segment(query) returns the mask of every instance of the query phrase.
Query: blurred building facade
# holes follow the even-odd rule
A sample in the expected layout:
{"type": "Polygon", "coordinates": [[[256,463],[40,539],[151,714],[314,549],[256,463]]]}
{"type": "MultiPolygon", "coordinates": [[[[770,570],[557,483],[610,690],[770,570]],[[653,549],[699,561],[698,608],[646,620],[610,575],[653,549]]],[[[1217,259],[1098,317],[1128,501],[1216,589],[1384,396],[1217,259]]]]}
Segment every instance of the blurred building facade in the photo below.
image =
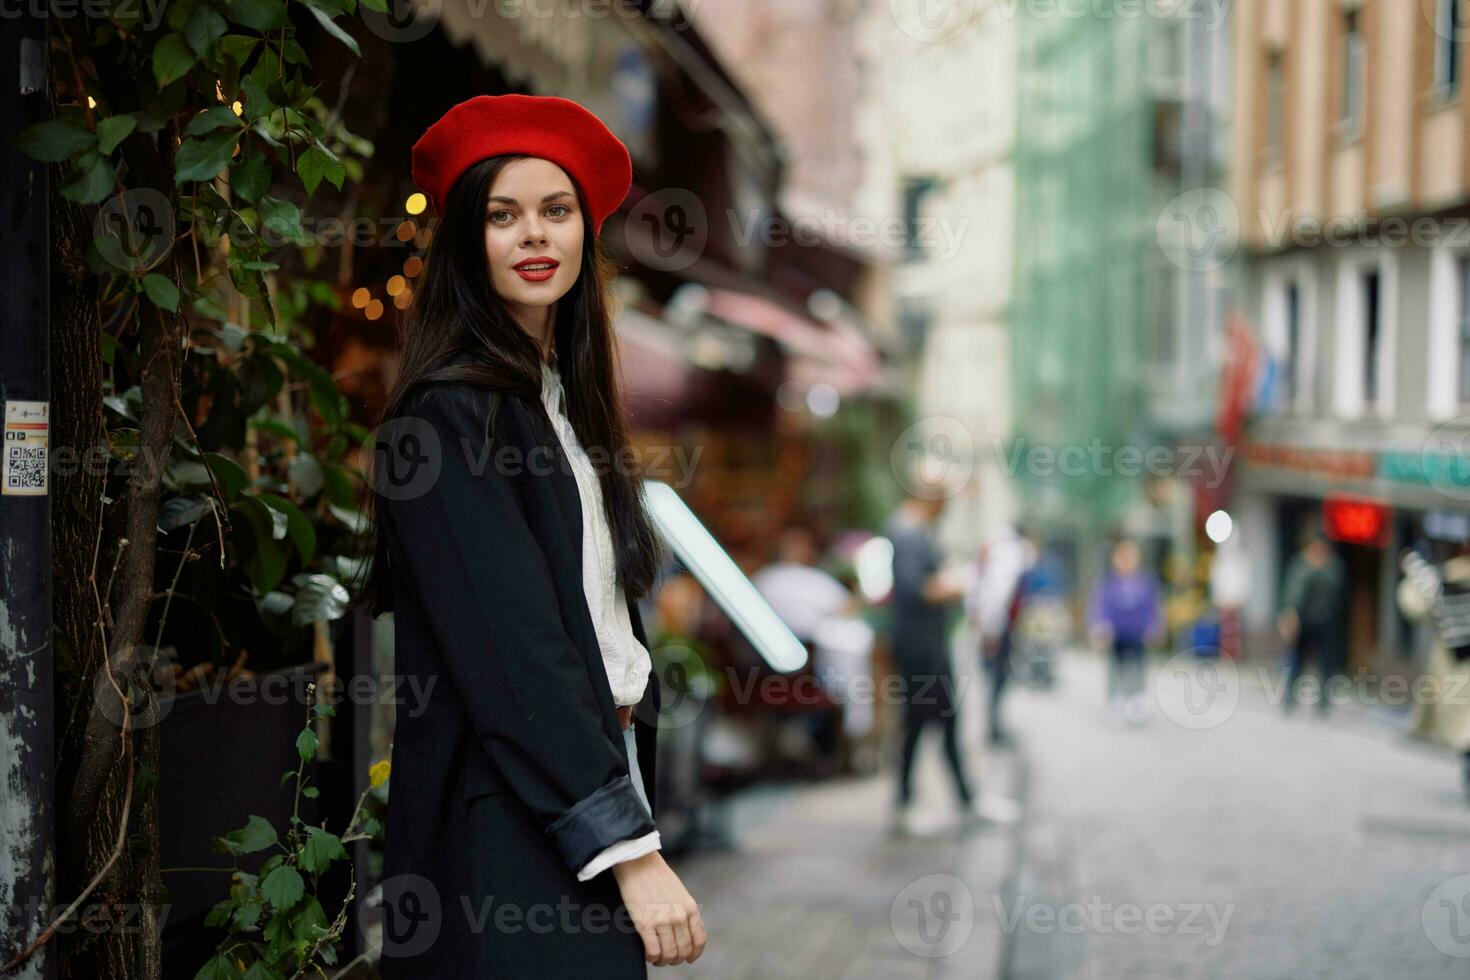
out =
{"type": "Polygon", "coordinates": [[[1279,600],[1281,573],[1303,527],[1325,525],[1338,538],[1350,575],[1349,666],[1362,671],[1385,667],[1422,644],[1394,607],[1398,551],[1419,541],[1457,542],[1470,536],[1470,496],[1462,463],[1470,390],[1470,83],[1465,70],[1464,25],[1455,0],[1240,0],[1235,5],[1235,97],[1241,108],[1232,137],[1232,196],[1242,231],[1239,294],[1259,345],[1260,377],[1235,507],[1256,574],[1247,613],[1254,628],[1267,629],[1279,600]]]}
{"type": "Polygon", "coordinates": [[[970,554],[999,526],[1015,519],[1015,492],[996,447],[1003,443],[1011,425],[1008,367],[1014,177],[1012,154],[1015,130],[1015,22],[1005,2],[948,5],[940,17],[927,17],[921,5],[869,2],[865,6],[857,53],[863,67],[858,135],[867,164],[861,194],[869,213],[897,216],[892,312],[914,354],[911,378],[914,443],[970,476],[944,513],[939,533],[946,545],[970,554]]]}
{"type": "Polygon", "coordinates": [[[1120,531],[1142,538],[1152,560],[1173,556],[1190,568],[1200,536],[1200,487],[1219,475],[1200,462],[1215,440],[1213,392],[1220,358],[1226,287],[1223,257],[1197,252],[1168,216],[1176,203],[1223,180],[1229,35],[1200,4],[1155,5],[1131,17],[1106,8],[1021,5],[1017,23],[1019,97],[1016,147],[1016,264],[1011,371],[1015,419],[1010,449],[1026,504],[1025,516],[1051,537],[1072,544],[1075,568],[1084,580],[1096,571],[1102,537],[1120,531]]]}

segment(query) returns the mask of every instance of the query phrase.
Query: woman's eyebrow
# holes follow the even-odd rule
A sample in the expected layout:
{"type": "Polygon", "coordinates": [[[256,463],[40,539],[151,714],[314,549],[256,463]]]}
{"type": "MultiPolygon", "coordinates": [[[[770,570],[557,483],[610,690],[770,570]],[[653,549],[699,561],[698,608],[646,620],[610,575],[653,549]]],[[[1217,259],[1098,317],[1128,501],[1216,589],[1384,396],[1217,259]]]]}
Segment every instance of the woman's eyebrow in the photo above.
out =
{"type": "MultiPolygon", "coordinates": [[[[563,196],[568,196],[572,193],[568,190],[561,190],[546,195],[541,199],[541,203],[546,203],[563,196]]],[[[516,198],[497,195],[491,195],[488,200],[494,202],[513,204],[519,203],[516,198]]]]}

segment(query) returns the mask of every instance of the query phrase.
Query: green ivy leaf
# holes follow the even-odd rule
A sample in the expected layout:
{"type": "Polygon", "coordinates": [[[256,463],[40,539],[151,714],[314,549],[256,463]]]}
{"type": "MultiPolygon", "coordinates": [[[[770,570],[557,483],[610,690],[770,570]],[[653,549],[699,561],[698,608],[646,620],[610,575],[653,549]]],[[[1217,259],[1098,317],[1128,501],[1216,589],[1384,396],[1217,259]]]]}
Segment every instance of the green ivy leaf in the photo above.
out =
{"type": "Polygon", "coordinates": [[[177,312],[179,303],[179,291],[177,285],[165,276],[157,273],[150,273],[142,278],[142,287],[149,299],[157,306],[172,312],[177,312]]]}
{"type": "Polygon", "coordinates": [[[181,78],[191,69],[198,59],[183,35],[171,32],[165,35],[153,47],[151,64],[155,80],[160,89],[181,78]]]}
{"type": "Polygon", "coordinates": [[[272,247],[277,247],[287,244],[300,244],[309,242],[310,238],[302,227],[300,210],[294,203],[274,197],[262,197],[258,206],[262,236],[269,235],[266,242],[272,247]]]}
{"type": "Polygon", "coordinates": [[[347,46],[357,57],[361,58],[361,50],[356,39],[334,20],[334,13],[325,9],[315,0],[304,0],[307,8],[324,30],[347,46]]]}
{"type": "Polygon", "coordinates": [[[327,871],[333,861],[347,859],[347,853],[339,838],[320,827],[307,826],[307,839],[302,848],[299,860],[303,869],[309,873],[319,875],[327,871]]]}
{"type": "Polygon", "coordinates": [[[138,122],[134,116],[126,114],[105,117],[97,122],[98,151],[104,155],[110,155],[127,135],[133,132],[138,122]]]}
{"type": "Polygon", "coordinates": [[[59,162],[72,158],[95,146],[97,141],[96,135],[86,127],[64,119],[51,119],[28,127],[15,139],[19,148],[34,159],[44,162],[59,162]]]}
{"type": "Polygon", "coordinates": [[[216,43],[229,27],[223,16],[204,4],[200,4],[191,14],[185,28],[185,35],[190,47],[199,59],[208,59],[214,50],[216,43]]]}
{"type": "Polygon", "coordinates": [[[111,160],[95,151],[88,151],[78,163],[79,169],[60,185],[60,193],[66,198],[81,204],[95,204],[105,200],[115,188],[115,171],[111,160]]]}
{"type": "Polygon", "coordinates": [[[243,145],[243,149],[231,172],[231,187],[239,198],[254,205],[270,186],[270,167],[264,152],[254,140],[247,140],[243,145]]]}
{"type": "Polygon", "coordinates": [[[387,0],[361,0],[361,6],[379,13],[388,13],[388,9],[387,0]]]}
{"type": "Polygon", "coordinates": [[[215,838],[217,844],[216,851],[222,848],[225,853],[238,855],[259,852],[276,844],[278,840],[277,833],[270,821],[260,815],[250,815],[246,826],[215,838]]]}
{"type": "Polygon", "coordinates": [[[230,20],[259,31],[267,31],[289,26],[289,20],[287,16],[285,0],[228,0],[226,7],[230,20]]]}
{"type": "Polygon", "coordinates": [[[270,965],[263,959],[257,959],[246,971],[243,976],[243,980],[284,980],[284,974],[270,965]]]}
{"type": "MultiPolygon", "coordinates": [[[[266,493],[260,493],[255,496],[280,515],[284,515],[287,527],[287,532],[301,559],[303,564],[308,564],[315,558],[316,544],[316,534],[314,525],[304,512],[291,501],[277,495],[266,493]]],[[[304,576],[299,575],[293,578],[293,583],[304,576]]]]}
{"type": "Polygon", "coordinates": [[[300,874],[292,867],[283,865],[275,869],[262,881],[261,892],[276,910],[287,910],[301,899],[305,891],[304,882],[300,874]]]}
{"type": "Polygon", "coordinates": [[[186,136],[199,136],[222,127],[243,128],[243,123],[230,106],[224,105],[217,105],[204,110],[190,120],[186,129],[186,136]]]}
{"type": "Polygon", "coordinates": [[[309,726],[301,732],[296,741],[296,745],[300,758],[305,761],[311,761],[314,757],[318,747],[319,741],[314,731],[309,726]]]}
{"type": "Polygon", "coordinates": [[[313,194],[322,179],[326,179],[340,190],[346,174],[337,157],[320,144],[315,144],[302,154],[298,161],[297,172],[309,196],[313,194]]]}
{"type": "Polygon", "coordinates": [[[232,129],[204,138],[188,138],[180,145],[176,159],[176,183],[183,183],[189,181],[207,181],[214,177],[230,163],[237,142],[241,136],[241,131],[232,129]]]}
{"type": "Polygon", "coordinates": [[[236,980],[238,973],[232,960],[225,953],[215,953],[195,975],[194,980],[236,980]]]}

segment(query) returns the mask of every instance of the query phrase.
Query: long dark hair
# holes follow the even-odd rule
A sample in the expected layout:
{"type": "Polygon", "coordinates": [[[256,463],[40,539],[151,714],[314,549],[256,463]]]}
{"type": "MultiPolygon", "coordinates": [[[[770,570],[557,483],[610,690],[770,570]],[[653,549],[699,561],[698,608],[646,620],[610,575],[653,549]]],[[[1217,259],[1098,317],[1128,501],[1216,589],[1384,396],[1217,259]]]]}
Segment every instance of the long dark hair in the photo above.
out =
{"type": "MultiPolygon", "coordinates": [[[[541,355],[535,341],[515,321],[491,285],[483,228],[489,191],[502,168],[523,156],[503,155],[482,160],[465,171],[452,186],[405,317],[398,370],[377,421],[378,427],[397,416],[413,391],[424,383],[466,381],[539,402],[541,387],[541,355]]],[[[597,465],[605,510],[614,545],[618,581],[629,599],[641,598],[651,590],[660,559],[658,543],[641,494],[639,474],[617,461],[633,458],[621,410],[608,292],[617,268],[594,233],[581,188],[570,174],[584,228],[581,271],[575,284],[556,304],[553,347],[566,396],[566,412],[578,439],[593,459],[613,460],[613,465],[597,465]]],[[[392,587],[378,497],[369,484],[363,495],[368,565],[360,576],[353,605],[367,605],[373,615],[392,609],[392,587]]]]}

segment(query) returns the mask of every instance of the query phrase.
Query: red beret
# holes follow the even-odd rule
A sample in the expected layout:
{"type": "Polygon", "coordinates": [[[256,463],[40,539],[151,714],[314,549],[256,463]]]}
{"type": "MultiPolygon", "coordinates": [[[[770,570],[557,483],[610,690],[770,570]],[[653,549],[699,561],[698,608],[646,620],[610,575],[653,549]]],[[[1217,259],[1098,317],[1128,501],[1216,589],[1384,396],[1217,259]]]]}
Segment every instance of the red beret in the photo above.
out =
{"type": "Polygon", "coordinates": [[[429,195],[437,214],[442,218],[449,189],[464,171],[481,160],[503,154],[516,154],[547,159],[561,167],[580,185],[595,233],[599,233],[604,219],[622,203],[632,183],[631,160],[627,148],[596,116],[575,101],[558,97],[508,94],[476,96],[453,107],[425,131],[412,148],[412,176],[416,185],[429,195]]]}

